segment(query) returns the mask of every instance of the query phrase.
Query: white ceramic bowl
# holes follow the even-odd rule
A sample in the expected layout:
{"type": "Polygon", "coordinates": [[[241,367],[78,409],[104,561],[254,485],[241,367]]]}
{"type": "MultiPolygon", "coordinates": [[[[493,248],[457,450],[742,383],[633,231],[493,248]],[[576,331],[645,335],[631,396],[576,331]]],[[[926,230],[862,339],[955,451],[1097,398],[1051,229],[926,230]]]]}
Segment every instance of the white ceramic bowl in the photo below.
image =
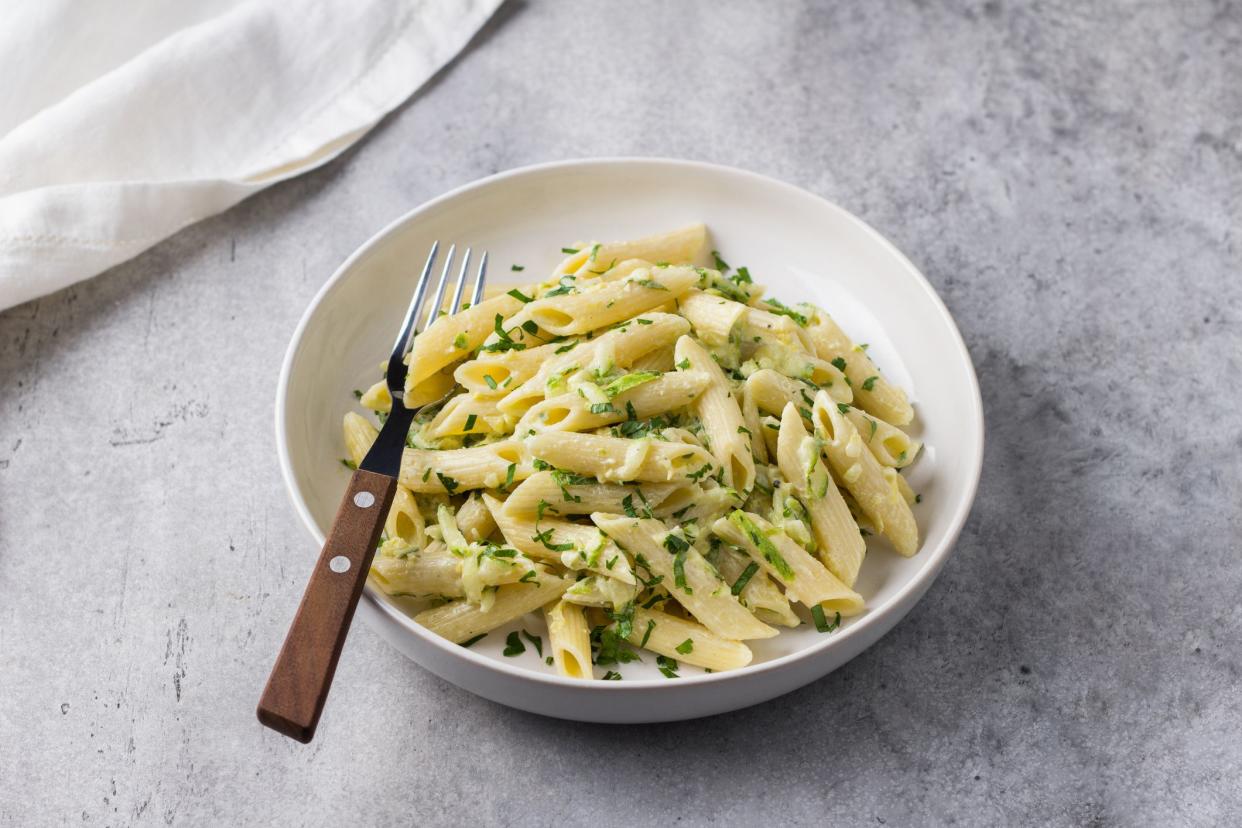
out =
{"type": "MultiPolygon", "coordinates": [[[[768,700],[815,680],[847,662],[890,630],[926,591],[946,561],[970,509],[980,474],[984,434],[979,388],[967,350],[945,306],[919,271],[877,232],[840,207],[793,186],[740,170],[692,162],[649,159],[601,159],[548,164],[519,169],[474,182],[423,205],[383,229],[345,262],[315,297],[294,334],[280,376],[276,410],[276,438],[282,470],[292,501],[317,544],[322,544],[349,474],[342,467],[341,418],[355,403],[351,390],[373,381],[411,294],[416,274],[433,240],[467,244],[491,254],[490,283],[541,279],[563,257],[558,248],[578,240],[634,238],[701,220],[709,225],[716,246],[733,265],[748,265],[754,277],[787,302],[810,300],[827,308],[857,341],[870,343],[870,353],[886,375],[911,391],[917,414],[916,432],[927,448],[906,475],[923,499],[915,508],[923,547],[909,560],[873,543],[855,588],[867,599],[868,611],[827,636],[808,625],[752,645],[756,661],[742,670],[713,674],[683,668],[681,679],[663,679],[650,659],[621,667],[625,681],[585,682],[557,677],[531,649],[515,659],[500,656],[506,631],[520,627],[543,633],[539,615],[498,631],[468,650],[429,634],[379,591],[367,587],[358,614],[397,649],[442,678],[488,699],[548,716],[608,723],[669,721],[721,713],[768,700]],[[519,275],[509,268],[517,262],[527,269],[519,275]]],[[[318,552],[307,544],[307,566],[318,552]]]]}

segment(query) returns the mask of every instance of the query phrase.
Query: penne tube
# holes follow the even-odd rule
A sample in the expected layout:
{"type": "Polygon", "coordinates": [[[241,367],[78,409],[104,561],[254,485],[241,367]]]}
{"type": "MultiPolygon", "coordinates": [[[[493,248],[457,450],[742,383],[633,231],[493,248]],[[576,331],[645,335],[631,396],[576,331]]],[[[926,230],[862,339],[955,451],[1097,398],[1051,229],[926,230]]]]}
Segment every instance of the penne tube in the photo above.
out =
{"type": "Polygon", "coordinates": [[[413,492],[454,494],[474,489],[502,487],[509,479],[512,466],[512,480],[523,480],[531,473],[531,467],[520,442],[515,440],[505,440],[499,442],[460,449],[444,450],[404,449],[399,481],[413,492]]]}
{"type": "Polygon", "coordinates": [[[582,334],[624,321],[653,310],[685,293],[698,279],[694,269],[683,267],[653,268],[638,269],[622,280],[589,285],[576,292],[549,298],[538,299],[526,306],[525,312],[539,327],[556,335],[582,334]]]}
{"type": "Polygon", "coordinates": [[[495,400],[476,397],[472,394],[466,393],[450,399],[440,410],[427,426],[426,430],[430,437],[437,439],[449,436],[478,435],[486,434],[503,435],[512,431],[512,425],[504,414],[497,410],[495,400]]]}
{"type": "Polygon", "coordinates": [[[710,377],[705,373],[697,371],[677,371],[619,394],[611,401],[611,410],[592,412],[590,403],[582,396],[572,392],[545,399],[530,408],[515,427],[515,433],[524,435],[533,430],[582,431],[623,422],[630,418],[631,409],[635,419],[644,420],[693,402],[707,386],[710,377]]]}
{"type": "Polygon", "coordinates": [[[881,465],[894,468],[903,468],[913,462],[921,448],[921,442],[915,440],[900,428],[884,421],[874,415],[864,413],[860,408],[850,407],[844,413],[860,434],[864,442],[881,465]]]}
{"type": "Polygon", "coordinates": [[[734,640],[766,638],[776,635],[778,631],[756,619],[731,593],[728,586],[695,548],[672,532],[660,520],[640,519],[600,513],[591,514],[592,521],[638,560],[640,555],[650,570],[663,578],[663,584],[684,608],[704,626],[723,638],[734,640]]]}
{"type": "Polygon", "coordinates": [[[572,584],[571,580],[546,574],[529,583],[520,583],[497,587],[491,607],[485,610],[463,599],[425,610],[414,617],[415,621],[434,633],[456,643],[465,641],[510,622],[555,600],[572,584]]]}
{"type": "MultiPolygon", "coordinates": [[[[772,625],[795,627],[802,623],[791,607],[788,599],[766,573],[760,570],[750,557],[730,547],[722,545],[715,552],[712,561],[723,578],[730,586],[730,591],[760,620],[772,625]]],[[[702,525],[710,526],[714,521],[702,525]]]]}
{"type": "Polygon", "coordinates": [[[467,541],[473,543],[480,542],[491,536],[497,527],[489,509],[480,497],[472,493],[456,511],[455,518],[458,529],[467,541]]]}
{"type": "Polygon", "coordinates": [[[659,441],[651,438],[633,439],[590,434],[545,432],[527,439],[526,446],[531,455],[558,468],[606,481],[668,482],[685,478],[700,479],[716,470],[714,458],[702,448],[684,443],[659,441]]]}
{"type": "Polygon", "coordinates": [[[386,594],[392,596],[435,597],[455,598],[465,595],[461,580],[461,559],[451,554],[443,543],[436,542],[419,552],[404,557],[378,556],[373,560],[370,575],[375,584],[386,594]]]}
{"type": "Polygon", "coordinates": [[[549,635],[549,642],[554,665],[558,674],[569,678],[594,679],[591,655],[590,634],[583,608],[561,600],[543,607],[549,635]]]}
{"type": "Polygon", "coordinates": [[[808,332],[788,317],[771,313],[755,307],[748,307],[740,322],[739,335],[743,341],[753,343],[761,341],[778,342],[790,347],[809,353],[815,353],[808,332]]]}
{"type": "Polygon", "coordinates": [[[378,435],[378,431],[370,421],[355,412],[349,412],[344,415],[343,428],[346,450],[350,460],[356,469],[362,462],[378,435]]]}
{"type": "Polygon", "coordinates": [[[386,517],[384,534],[386,538],[378,552],[385,555],[402,554],[422,549],[426,544],[425,521],[410,491],[399,483],[395,491],[392,504],[386,517]]]}
{"type": "Polygon", "coordinates": [[[866,552],[866,545],[847,505],[822,460],[819,446],[806,429],[793,404],[787,402],[779,430],[777,457],[782,476],[807,512],[816,543],[818,555],[826,567],[847,587],[853,587],[866,552]]]}
{"type": "Polygon", "coordinates": [[[744,496],[753,488],[755,474],[749,434],[744,425],[740,409],[730,390],[730,386],[720,367],[703,347],[686,335],[677,340],[676,352],[679,364],[687,364],[689,369],[704,372],[711,378],[707,387],[693,403],[693,409],[701,421],[708,440],[710,451],[724,472],[725,482],[744,496]]]}
{"type": "Polygon", "coordinates": [[[678,299],[678,310],[690,323],[696,336],[706,345],[717,346],[727,343],[736,326],[747,313],[748,307],[743,304],[697,290],[691,290],[678,299]]]}
{"type": "Polygon", "coordinates": [[[896,426],[908,425],[913,420],[913,410],[904,391],[886,380],[867,354],[864,346],[855,345],[828,313],[816,308],[811,315],[807,329],[818,357],[839,367],[850,381],[858,407],[896,426]]]}
{"type": "Polygon", "coordinates": [[[751,450],[756,462],[766,464],[769,459],[766,440],[762,436],[762,425],[754,390],[749,381],[743,385],[741,397],[741,408],[744,424],[751,442],[751,450]]]}
{"type": "Polygon", "coordinates": [[[498,353],[482,353],[476,358],[463,363],[453,373],[454,380],[469,392],[480,398],[503,397],[523,382],[536,374],[545,362],[555,356],[557,350],[563,348],[563,344],[552,343],[518,350],[511,350],[498,353]]]}
{"type": "Polygon", "coordinates": [[[451,315],[439,317],[422,332],[416,335],[407,359],[409,367],[406,380],[407,407],[414,407],[408,402],[409,392],[441,369],[468,356],[471,352],[481,346],[494,329],[495,317],[507,318],[519,311],[524,303],[506,293],[485,300],[478,305],[451,315]]]}
{"type": "Polygon", "coordinates": [[[601,367],[628,366],[644,355],[671,343],[691,328],[689,323],[679,316],[654,312],[645,316],[652,323],[648,325],[634,325],[604,333],[592,340],[582,340],[562,346],[564,352],[548,360],[539,371],[505,396],[498,404],[499,410],[514,418],[520,418],[528,409],[548,394],[548,380],[596,365],[601,367]]]}
{"type": "Polygon", "coordinates": [[[542,518],[514,516],[506,512],[501,501],[484,493],[482,500],[507,544],[533,559],[559,563],[572,570],[586,569],[630,585],[636,583],[629,561],[617,546],[593,525],[576,524],[558,518],[560,513],[554,504],[545,509],[542,518]]]}
{"type": "Polygon", "coordinates": [[[752,652],[744,643],[719,636],[704,626],[660,611],[635,608],[631,634],[626,638],[630,643],[669,658],[714,671],[722,671],[744,667],[752,661],[752,652]]]}
{"type": "Polygon", "coordinates": [[[708,237],[706,225],[697,223],[666,233],[654,235],[630,241],[574,245],[577,249],[557,267],[555,274],[589,273],[611,267],[613,262],[620,263],[636,259],[652,263],[664,263],[674,265],[704,265],[708,263],[708,237]]]}
{"type": "Polygon", "coordinates": [[[561,516],[587,514],[598,511],[602,512],[625,513],[626,508],[641,510],[645,505],[653,509],[675,494],[681,499],[680,490],[687,488],[684,484],[673,483],[632,485],[593,482],[571,474],[542,471],[533,474],[514,490],[505,501],[504,510],[510,516],[518,517],[538,514],[539,503],[544,502],[555,508],[561,516]]]}
{"type": "Polygon", "coordinates": [[[863,598],[840,581],[819,561],[790,538],[757,515],[738,510],[712,524],[712,531],[720,538],[746,552],[754,562],[784,588],[787,597],[809,607],[822,606],[825,611],[839,612],[844,616],[856,615],[864,609],[863,598]]]}
{"type": "Polygon", "coordinates": [[[888,537],[899,554],[909,557],[918,549],[918,529],[908,505],[885,477],[878,461],[866,448],[859,432],[826,393],[822,391],[817,396],[812,410],[815,433],[834,472],[881,533],[888,537]]]}

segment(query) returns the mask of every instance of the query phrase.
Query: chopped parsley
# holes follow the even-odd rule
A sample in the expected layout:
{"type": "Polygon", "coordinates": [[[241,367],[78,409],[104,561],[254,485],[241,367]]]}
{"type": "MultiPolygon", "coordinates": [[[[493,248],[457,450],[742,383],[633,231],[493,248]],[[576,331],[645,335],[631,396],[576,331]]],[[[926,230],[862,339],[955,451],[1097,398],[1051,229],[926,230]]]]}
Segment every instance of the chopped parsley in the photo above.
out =
{"type": "Polygon", "coordinates": [[[486,352],[504,352],[512,350],[523,350],[527,347],[525,343],[521,343],[515,342],[503,328],[503,316],[497,313],[494,318],[494,330],[498,338],[496,342],[483,346],[480,350],[486,352]]]}
{"type": "Polygon", "coordinates": [[[494,378],[490,374],[486,374],[482,377],[487,386],[492,390],[497,390],[498,386],[494,378]]]}
{"type": "Polygon", "coordinates": [[[735,581],[731,588],[731,594],[738,597],[758,570],[758,564],[752,561],[746,567],[735,581]]]}
{"type": "Polygon", "coordinates": [[[622,680],[622,675],[616,671],[610,670],[604,674],[602,678],[607,681],[622,680]]]}
{"type": "Polygon", "coordinates": [[[520,290],[515,288],[507,292],[508,295],[524,303],[528,303],[534,300],[531,297],[524,295],[520,290]]]}
{"type": "Polygon", "coordinates": [[[507,468],[506,473],[506,478],[503,487],[507,491],[514,481],[516,467],[516,463],[510,463],[507,468]]]}
{"type": "Polygon", "coordinates": [[[580,252],[580,249],[576,248],[562,247],[561,250],[562,253],[571,255],[580,252]]]}
{"type": "Polygon", "coordinates": [[[846,360],[842,357],[838,356],[831,360],[831,364],[841,372],[845,372],[847,365],[846,360]]]}
{"type": "Polygon", "coordinates": [[[738,284],[751,284],[753,281],[747,267],[742,266],[737,269],[736,275],[729,277],[731,280],[738,284]]]}
{"type": "Polygon", "coordinates": [[[653,324],[653,320],[645,318],[640,317],[635,320],[639,325],[649,325],[653,324]]]}
{"type": "Polygon", "coordinates": [[[541,636],[531,634],[531,633],[524,629],[521,632],[524,637],[530,642],[541,658],[543,655],[542,644],[542,640],[541,636]]]}
{"type": "Polygon", "coordinates": [[[467,416],[463,429],[466,433],[472,431],[477,420],[477,414],[472,413],[467,416]]]}
{"type": "Polygon", "coordinates": [[[452,478],[442,474],[437,471],[435,473],[441,484],[450,495],[457,489],[459,485],[457,481],[452,478]]]}
{"type": "Polygon", "coordinates": [[[340,462],[346,467],[351,470],[357,470],[357,465],[351,460],[342,458],[340,462]]]}
{"type": "Polygon", "coordinates": [[[567,294],[575,291],[576,277],[569,275],[565,275],[559,278],[559,286],[543,294],[543,298],[548,298],[567,294]]]}
{"type": "Polygon", "coordinates": [[[575,341],[554,350],[554,354],[559,355],[570,351],[579,343],[575,341]]]}
{"type": "Polygon", "coordinates": [[[865,379],[862,384],[862,389],[866,391],[872,391],[878,378],[879,377],[874,375],[865,379]]]}
{"type": "Polygon", "coordinates": [[[806,327],[808,323],[807,317],[787,306],[775,298],[769,298],[764,300],[765,304],[772,308],[772,312],[776,314],[786,316],[792,319],[801,327],[806,327]]]}
{"type": "Polygon", "coordinates": [[[726,272],[730,269],[730,265],[725,261],[722,258],[716,250],[712,250],[711,253],[714,259],[715,269],[722,273],[726,272]]]}
{"type": "Polygon", "coordinates": [[[632,283],[642,287],[655,290],[667,291],[669,289],[662,284],[650,279],[642,279],[640,280],[636,280],[632,283]]]}
{"type": "Polygon", "coordinates": [[[356,399],[360,400],[363,396],[363,392],[355,388],[352,392],[356,399]]]}
{"type": "Polygon", "coordinates": [[[468,346],[468,340],[464,332],[460,332],[454,337],[453,343],[455,348],[465,350],[468,346]]]}
{"type": "Polygon", "coordinates": [[[638,371],[621,376],[605,385],[602,390],[610,400],[623,393],[639,386],[658,379],[662,376],[659,372],[649,371],[638,371]]]}
{"type": "Polygon", "coordinates": [[[525,267],[523,265],[513,264],[510,269],[515,272],[519,272],[524,271],[525,267]]]}
{"type": "Polygon", "coordinates": [[[487,633],[483,633],[470,638],[459,645],[465,648],[471,647],[487,636],[487,633]]]}
{"type": "Polygon", "coordinates": [[[843,403],[837,403],[838,410],[841,414],[845,414],[850,410],[850,405],[843,403]]]}
{"type": "Polygon", "coordinates": [[[572,551],[574,548],[573,542],[569,542],[558,544],[551,543],[550,539],[553,533],[553,529],[548,529],[538,532],[532,536],[531,540],[540,543],[546,548],[554,552],[563,552],[572,551]]]}
{"type": "Polygon", "coordinates": [[[795,573],[771,541],[758,526],[742,510],[735,510],[730,514],[729,519],[736,526],[743,531],[771,566],[784,580],[794,580],[795,573]]]}
{"type": "Polygon", "coordinates": [[[521,642],[518,631],[514,631],[509,633],[506,639],[506,646],[502,653],[506,657],[514,657],[526,652],[526,648],[521,642]]]}
{"type": "Polygon", "coordinates": [[[837,612],[834,619],[831,623],[827,622],[822,605],[817,604],[812,607],[811,612],[816,628],[819,633],[830,633],[839,628],[841,620],[841,614],[837,612]]]}
{"type": "Polygon", "coordinates": [[[683,655],[692,653],[694,646],[693,638],[688,638],[684,641],[675,647],[676,651],[683,655]]]}
{"type": "Polygon", "coordinates": [[[673,565],[675,585],[687,594],[693,594],[693,588],[687,584],[685,572],[686,555],[690,547],[688,542],[682,537],[671,532],[664,537],[663,545],[674,557],[673,565]]]}
{"type": "Polygon", "coordinates": [[[649,619],[646,629],[639,645],[641,648],[645,647],[656,624],[655,619],[649,619]]]}
{"type": "Polygon", "coordinates": [[[660,672],[667,678],[680,678],[676,671],[678,668],[678,661],[668,658],[664,656],[657,656],[657,665],[660,672]]]}
{"type": "Polygon", "coordinates": [[[589,405],[589,412],[593,414],[599,414],[618,413],[617,409],[610,403],[605,402],[603,403],[597,403],[589,405]]]}
{"type": "Polygon", "coordinates": [[[916,494],[914,499],[916,504],[921,503],[922,501],[922,495],[920,494],[916,494]]]}
{"type": "Polygon", "coordinates": [[[683,359],[676,363],[675,367],[681,370],[686,370],[690,369],[691,365],[688,359],[683,359]]]}

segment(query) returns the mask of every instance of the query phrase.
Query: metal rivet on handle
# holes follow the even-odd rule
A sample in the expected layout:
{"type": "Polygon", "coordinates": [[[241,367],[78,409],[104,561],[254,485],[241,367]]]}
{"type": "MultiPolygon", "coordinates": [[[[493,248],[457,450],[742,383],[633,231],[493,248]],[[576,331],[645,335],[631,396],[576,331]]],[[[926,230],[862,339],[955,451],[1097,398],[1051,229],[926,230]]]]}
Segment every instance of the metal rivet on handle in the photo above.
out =
{"type": "Polygon", "coordinates": [[[354,504],[361,508],[368,508],[375,503],[375,498],[372,493],[365,491],[361,491],[356,493],[353,499],[354,504]]]}
{"type": "Polygon", "coordinates": [[[332,558],[329,563],[330,569],[336,573],[344,573],[348,571],[351,565],[350,559],[343,555],[339,555],[332,558]]]}

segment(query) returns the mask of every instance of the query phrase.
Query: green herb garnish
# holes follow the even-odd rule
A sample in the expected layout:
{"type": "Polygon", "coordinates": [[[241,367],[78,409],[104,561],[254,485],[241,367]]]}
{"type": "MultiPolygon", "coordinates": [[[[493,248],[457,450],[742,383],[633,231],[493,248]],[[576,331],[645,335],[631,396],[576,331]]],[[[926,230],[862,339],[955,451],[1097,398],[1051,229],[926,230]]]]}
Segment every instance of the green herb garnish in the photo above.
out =
{"type": "Polygon", "coordinates": [[[506,639],[506,646],[502,653],[505,657],[513,657],[524,653],[527,650],[521,641],[517,630],[509,633],[506,639]]]}
{"type": "Polygon", "coordinates": [[[819,633],[830,633],[839,628],[841,620],[841,614],[837,612],[834,619],[831,623],[827,622],[822,605],[816,604],[811,608],[811,612],[816,628],[819,633]]]}
{"type": "Polygon", "coordinates": [[[749,582],[759,569],[758,564],[752,561],[745,568],[731,587],[731,594],[735,596],[739,596],[749,582]]]}

